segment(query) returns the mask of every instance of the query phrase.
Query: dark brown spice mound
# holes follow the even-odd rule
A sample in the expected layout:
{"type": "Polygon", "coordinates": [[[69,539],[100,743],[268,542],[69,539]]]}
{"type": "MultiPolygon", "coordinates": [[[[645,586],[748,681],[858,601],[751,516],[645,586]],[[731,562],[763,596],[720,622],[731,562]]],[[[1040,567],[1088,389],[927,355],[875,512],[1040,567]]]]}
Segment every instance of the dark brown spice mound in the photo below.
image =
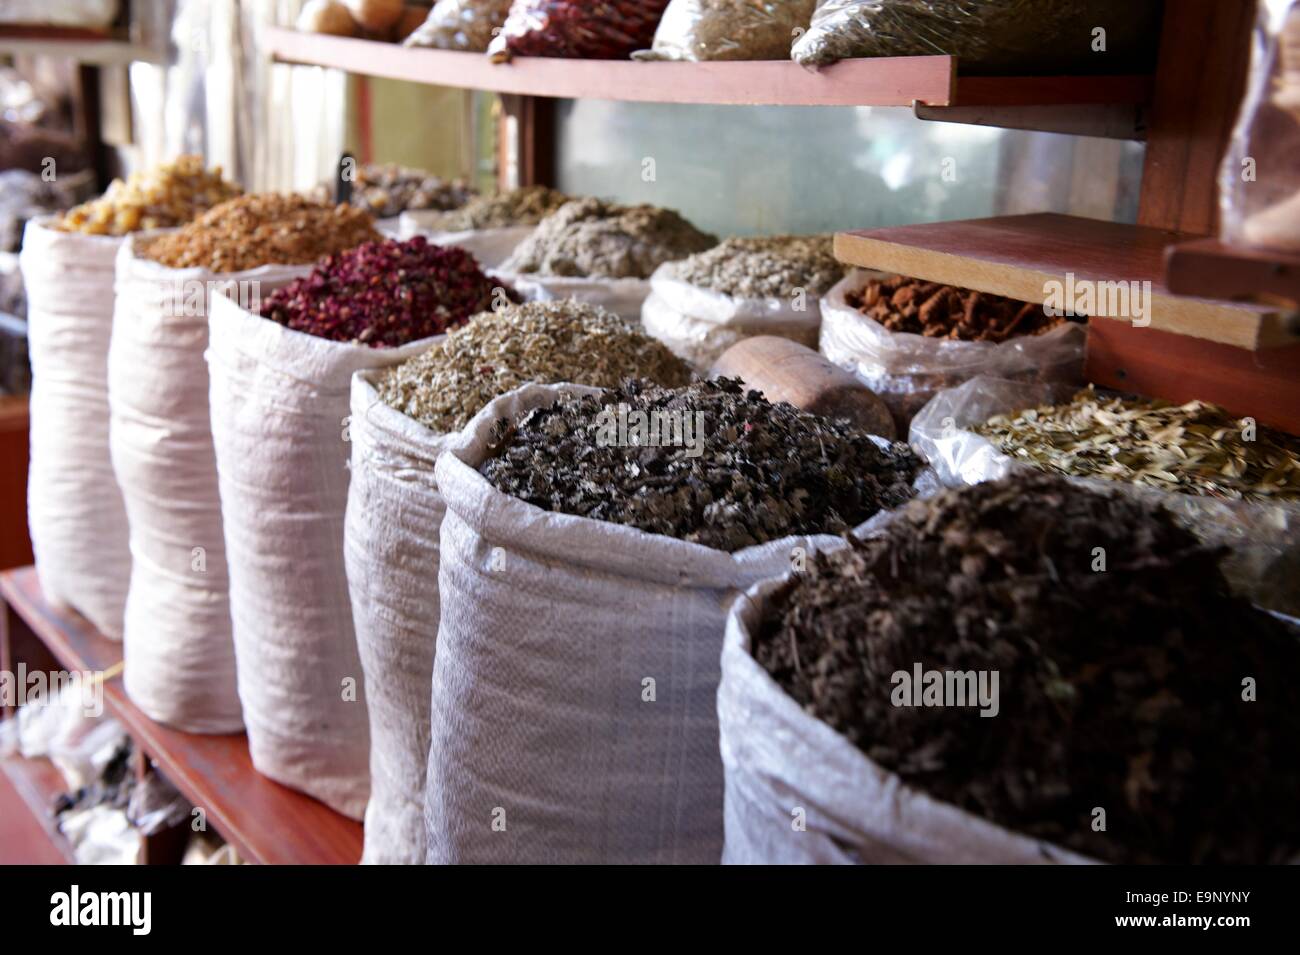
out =
{"type": "Polygon", "coordinates": [[[796,701],[915,787],[1010,829],[1110,862],[1251,864],[1287,861],[1300,849],[1300,686],[1300,642],[1285,625],[1231,594],[1217,566],[1223,551],[1203,546],[1162,511],[1126,498],[1088,491],[1051,475],[1019,475],[913,502],[896,516],[882,536],[818,558],[776,596],[755,640],[754,657],[796,701]],[[894,706],[895,672],[912,673],[917,663],[927,671],[997,671],[999,714],[981,718],[978,706],[894,706]],[[1094,807],[1106,811],[1106,832],[1093,831],[1094,807]],[[1256,680],[1257,701],[1243,700],[1245,678],[1256,680]],[[1095,571],[1099,548],[1104,548],[1105,572],[1095,571]]]}
{"type": "Polygon", "coordinates": [[[493,453],[479,470],[498,489],[545,509],[631,526],[729,552],[790,535],[845,532],[878,512],[901,504],[914,496],[912,482],[923,465],[905,443],[881,450],[866,433],[846,424],[769,402],[736,379],[716,379],[673,389],[638,380],[596,396],[567,396],[552,406],[532,410],[513,423],[503,419],[495,428],[493,453]],[[635,412],[660,414],[660,421],[682,420],[681,441],[633,444],[635,412]],[[626,443],[611,443],[610,422],[618,420],[620,405],[627,413],[626,443]]]}

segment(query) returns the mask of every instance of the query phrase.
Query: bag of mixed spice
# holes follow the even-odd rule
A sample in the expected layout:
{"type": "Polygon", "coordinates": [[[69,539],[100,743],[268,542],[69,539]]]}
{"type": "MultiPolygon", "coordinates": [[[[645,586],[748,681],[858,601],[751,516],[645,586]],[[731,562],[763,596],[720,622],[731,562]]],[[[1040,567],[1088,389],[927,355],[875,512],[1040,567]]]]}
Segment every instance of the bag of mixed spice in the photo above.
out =
{"type": "Polygon", "coordinates": [[[228,288],[247,299],[259,288],[274,288],[309,271],[307,264],[328,253],[378,238],[366,213],[346,206],[323,206],[297,196],[251,195],[219,205],[180,230],[131,237],[119,254],[116,276],[117,298],[109,357],[110,442],[113,465],[126,502],[133,562],[125,615],[125,688],[132,699],[151,719],[192,732],[223,733],[241,729],[228,591],[229,582],[210,410],[207,352],[212,298],[216,288],[228,288]]]}
{"type": "Polygon", "coordinates": [[[1299,631],[1234,595],[1217,566],[1221,551],[1199,542],[1158,506],[1040,474],[1020,474],[912,502],[851,543],[815,555],[803,570],[753,588],[730,608],[718,703],[725,780],[725,863],[1025,864],[1055,862],[1264,864],[1296,861],[1300,832],[1292,807],[1300,793],[1300,770],[1288,756],[1300,731],[1300,696],[1288,676],[1300,662],[1299,631]]]}
{"type": "Polygon", "coordinates": [[[458,209],[444,211],[424,210],[402,213],[399,230],[404,238],[422,234],[435,244],[460,246],[473,254],[483,268],[496,269],[530,236],[540,221],[572,198],[546,186],[529,186],[495,195],[475,197],[458,209]]]}
{"type": "Polygon", "coordinates": [[[353,372],[397,364],[427,349],[438,337],[491,305],[497,287],[464,250],[434,246],[418,238],[367,243],[324,259],[307,275],[243,304],[219,293],[214,299],[210,324],[211,416],[230,580],[230,605],[240,698],[254,768],[278,782],[309,794],[352,819],[364,816],[369,789],[367,697],[354,629],[344,561],[344,518],[349,486],[349,398],[353,372]]]}
{"type": "Polygon", "coordinates": [[[729,238],[711,249],[660,266],[650,278],[651,292],[641,307],[644,328],[703,373],[707,371],[722,353],[740,340],[758,335],[778,335],[816,349],[821,318],[820,297],[843,277],[844,267],[833,256],[830,235],[729,238]]]}
{"type": "Polygon", "coordinates": [[[501,31],[491,42],[487,52],[498,60],[508,60],[512,55],[596,59],[625,59],[634,51],[647,47],[653,41],[654,31],[669,0],[605,0],[593,3],[586,0],[514,0],[501,31]]]}
{"type": "Polygon", "coordinates": [[[901,435],[913,417],[934,394],[978,375],[1032,381],[1081,383],[1086,332],[1082,323],[1047,315],[1041,306],[932,282],[856,269],[827,293],[821,304],[820,352],[836,364],[853,372],[889,406],[901,435]]]}
{"type": "Polygon", "coordinates": [[[135,173],[126,180],[115,180],[104,195],[57,216],[29,221],[19,261],[28,304],[28,322],[33,381],[31,395],[31,450],[28,496],[29,525],[42,590],[51,601],[75,607],[104,635],[120,640],[131,565],[126,511],[111,462],[109,446],[108,355],[112,331],[116,259],[127,234],[182,224],[215,203],[238,194],[238,188],[223,180],[220,169],[207,171],[198,157],[184,156],[171,163],[135,173]]]}
{"type": "Polygon", "coordinates": [[[980,376],[935,396],[911,423],[910,441],[948,486],[975,484],[1030,469],[1059,474],[1090,487],[1119,490],[1132,497],[1160,504],[1204,541],[1230,549],[1222,568],[1236,589],[1267,609],[1300,616],[1300,451],[1300,439],[1228,415],[1214,405],[1131,398],[1062,384],[1039,384],[980,376]]]}
{"type": "Polygon", "coordinates": [[[782,60],[790,58],[792,43],[809,25],[817,0],[670,0],[655,32],[651,50],[637,52],[633,58],[649,60],[660,59],[687,61],[731,60],[782,60]]]}
{"type": "Polygon", "coordinates": [[[486,52],[495,33],[504,24],[511,5],[511,0],[438,0],[423,23],[402,42],[407,47],[425,47],[476,52],[486,52]]]}
{"type": "Polygon", "coordinates": [[[591,197],[569,201],[545,218],[500,267],[502,271],[526,298],[540,300],[572,299],[603,307],[630,321],[639,322],[643,303],[650,292],[650,277],[663,262],[680,259],[716,245],[716,237],[700,231],[675,211],[647,205],[624,206],[591,197]]]}
{"type": "Polygon", "coordinates": [[[1162,5],[1152,0],[981,0],[977,4],[961,0],[819,0],[808,30],[798,38],[791,56],[805,67],[825,66],[845,58],[945,54],[959,57],[964,71],[993,74],[1142,72],[1154,66],[1162,5]]]}
{"type": "Polygon", "coordinates": [[[439,587],[442,609],[434,667],[426,813],[429,862],[715,863],[721,855],[722,769],[718,751],[716,695],[725,611],[735,593],[798,562],[815,545],[912,496],[920,465],[909,449],[748,393],[734,378],[666,390],[637,381],[604,393],[573,386],[526,386],[492,402],[466,429],[466,440],[440,457],[434,473],[448,507],[442,525],[439,587]],[[659,422],[670,443],[656,443],[639,415],[659,422]]]}
{"type": "Polygon", "coordinates": [[[463,427],[492,399],[529,380],[568,380],[608,386],[642,374],[671,385],[685,382],[690,372],[661,345],[613,314],[575,303],[531,303],[478,316],[414,359],[389,369],[360,372],[353,377],[351,416],[352,457],[344,545],[356,640],[365,676],[370,727],[371,793],[366,809],[363,863],[423,864],[426,853],[423,807],[430,732],[430,688],[439,623],[439,535],[445,506],[433,469],[438,456],[457,439],[463,427]]]}

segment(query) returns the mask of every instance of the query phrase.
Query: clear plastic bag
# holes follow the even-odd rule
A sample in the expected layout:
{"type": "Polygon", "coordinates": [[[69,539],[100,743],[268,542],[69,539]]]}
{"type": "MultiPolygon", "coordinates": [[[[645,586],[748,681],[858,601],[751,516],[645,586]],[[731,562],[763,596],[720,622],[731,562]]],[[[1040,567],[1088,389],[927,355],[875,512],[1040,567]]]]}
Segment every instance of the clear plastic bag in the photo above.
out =
{"type": "Polygon", "coordinates": [[[1081,383],[1086,331],[1082,324],[1068,322],[1040,335],[1012,338],[1000,343],[933,338],[911,333],[890,331],[846,302],[846,296],[861,289],[870,278],[881,278],[880,273],[858,270],[849,274],[828,292],[821,302],[820,352],[834,363],[851,371],[887,404],[902,435],[913,417],[935,394],[978,375],[1027,381],[1081,383]]]}
{"type": "Polygon", "coordinates": [[[795,38],[809,27],[816,0],[671,0],[656,30],[651,50],[639,52],[635,58],[689,61],[725,60],[768,60],[788,58],[795,38]]]}
{"type": "Polygon", "coordinates": [[[1293,252],[1300,251],[1300,169],[1294,159],[1300,151],[1300,0],[1263,0],[1258,4],[1248,87],[1219,176],[1222,237],[1227,242],[1293,252]]]}
{"type": "MultiPolygon", "coordinates": [[[[1161,491],[1156,488],[1108,480],[1069,477],[1074,481],[1096,490],[1122,493],[1165,506],[1176,518],[1201,539],[1231,550],[1221,567],[1234,589],[1265,609],[1300,616],[1300,509],[1290,504],[1265,504],[1161,491]]],[[[1024,466],[969,429],[996,415],[1069,399],[1073,389],[1067,385],[1023,382],[980,376],[936,395],[912,421],[909,443],[930,463],[945,486],[957,486],[996,480],[1024,466]]]]}
{"type": "Polygon", "coordinates": [[[498,28],[503,27],[513,0],[438,0],[426,19],[403,43],[409,47],[422,47],[477,52],[486,52],[498,28]]]}
{"type": "Polygon", "coordinates": [[[1125,72],[1153,64],[1161,5],[1150,0],[861,0],[820,0],[808,31],[794,45],[792,57],[806,67],[824,66],[845,58],[945,54],[959,56],[964,71],[994,73],[1125,72]],[[1105,49],[1098,49],[1097,28],[1105,31],[1100,40],[1105,49]]]}
{"type": "Polygon", "coordinates": [[[816,349],[820,320],[820,305],[815,301],[807,302],[804,310],[797,310],[788,299],[780,298],[739,298],[693,285],[674,277],[672,262],[659,266],[650,279],[650,294],[642,305],[641,322],[647,333],[658,339],[699,371],[704,372],[731,346],[742,339],[758,335],[779,335],[816,349]]]}
{"type": "Polygon", "coordinates": [[[511,55],[601,59],[621,59],[652,44],[654,31],[669,0],[608,0],[604,2],[585,2],[581,0],[514,0],[502,30],[488,48],[494,59],[508,59],[511,55]]]}

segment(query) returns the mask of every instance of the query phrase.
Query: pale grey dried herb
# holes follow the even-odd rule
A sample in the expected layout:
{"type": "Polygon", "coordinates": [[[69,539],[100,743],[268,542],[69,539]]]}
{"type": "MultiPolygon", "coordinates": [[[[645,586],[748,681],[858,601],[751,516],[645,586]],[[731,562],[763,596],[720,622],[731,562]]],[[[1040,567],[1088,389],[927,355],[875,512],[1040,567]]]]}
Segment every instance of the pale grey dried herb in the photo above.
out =
{"type": "Polygon", "coordinates": [[[708,250],[694,254],[669,266],[669,276],[689,284],[739,298],[790,298],[802,290],[814,301],[844,276],[845,266],[834,257],[832,237],[828,235],[805,236],[733,237],[708,250]]]}
{"type": "Polygon", "coordinates": [[[503,271],[567,277],[648,278],[660,264],[709,248],[717,242],[716,237],[702,232],[674,211],[649,205],[621,206],[594,197],[572,200],[544,219],[532,235],[518,246],[502,267],[503,271]]]}
{"type": "Polygon", "coordinates": [[[569,201],[571,197],[557,190],[544,186],[529,186],[489,196],[477,196],[460,208],[445,212],[421,221],[422,226],[433,230],[453,232],[527,225],[534,225],[569,201]]]}
{"type": "Polygon", "coordinates": [[[480,314],[428,351],[388,370],[376,384],[381,400],[440,434],[460,429],[491,400],[526,383],[572,383],[607,388],[629,378],[643,377],[672,386],[686,383],[692,377],[689,368],[663,345],[616,315],[596,306],[567,300],[528,303],[480,314]]]}
{"type": "Polygon", "coordinates": [[[921,462],[905,443],[881,448],[865,433],[843,422],[803,412],[786,403],[772,404],[738,380],[722,378],[672,389],[637,380],[598,396],[567,396],[551,406],[530,411],[514,422],[503,419],[494,431],[494,453],[483,462],[479,471],[498,489],[544,509],[627,525],[730,552],[790,535],[845,532],[879,512],[911,499],[921,462]],[[690,440],[616,443],[601,439],[602,427],[619,411],[699,423],[690,440]]]}
{"type": "Polygon", "coordinates": [[[1000,451],[1029,466],[1061,474],[1138,483],[1167,491],[1260,502],[1300,501],[1300,439],[1232,418],[1217,406],[1197,400],[1178,405],[1166,401],[1100,396],[1091,387],[1077,393],[1070,402],[995,416],[972,430],[988,438],[1000,451]]]}

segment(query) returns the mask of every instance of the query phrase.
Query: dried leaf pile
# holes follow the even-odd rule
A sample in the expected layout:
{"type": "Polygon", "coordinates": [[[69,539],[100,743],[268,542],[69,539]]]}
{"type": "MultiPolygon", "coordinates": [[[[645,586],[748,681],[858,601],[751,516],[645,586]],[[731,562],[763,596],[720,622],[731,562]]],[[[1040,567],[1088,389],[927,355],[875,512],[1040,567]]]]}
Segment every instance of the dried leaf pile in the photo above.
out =
{"type": "Polygon", "coordinates": [[[674,211],[649,205],[621,206],[595,198],[581,198],[567,203],[543,220],[531,236],[518,246],[502,267],[504,271],[566,277],[647,278],[664,262],[682,258],[716,245],[717,237],[701,232],[674,211]]]}
{"type": "Polygon", "coordinates": [[[526,225],[534,225],[569,201],[571,197],[555,189],[535,185],[508,191],[490,196],[480,196],[472,199],[459,209],[449,210],[421,223],[429,229],[452,232],[526,225]]]}
{"type": "Polygon", "coordinates": [[[1028,409],[1012,415],[998,415],[974,429],[1015,460],[1042,470],[1069,475],[1139,483],[1167,491],[1259,502],[1300,501],[1300,439],[1258,426],[1252,434],[1245,422],[1230,417],[1219,407],[1199,400],[1177,405],[1158,400],[1138,400],[1099,396],[1090,388],[1080,391],[1069,403],[1028,409]]]}
{"type": "Polygon", "coordinates": [[[452,330],[438,346],[387,371],[376,386],[382,401],[439,433],[458,430],[494,398],[525,384],[569,382],[597,387],[610,387],[628,378],[645,377],[674,387],[690,380],[690,369],[664,346],[618,316],[596,306],[570,301],[527,303],[477,315],[467,326],[452,330]]]}
{"type": "Polygon", "coordinates": [[[814,301],[844,276],[845,266],[834,258],[832,236],[772,236],[768,237],[732,237],[707,250],[670,265],[671,277],[696,286],[739,298],[790,298],[801,291],[814,301]]]}
{"type": "Polygon", "coordinates": [[[1253,864],[1285,861],[1300,851],[1300,683],[1300,641],[1285,625],[1230,593],[1217,565],[1223,551],[1203,545],[1161,510],[1120,495],[1099,494],[1050,475],[1023,474],[914,501],[892,520],[881,536],[817,558],[774,597],[755,640],[754,657],[797,702],[916,788],[1011,829],[1111,862],[1253,864]],[[971,706],[893,706],[894,675],[919,663],[927,670],[997,671],[999,713],[987,719],[971,706]],[[1245,679],[1257,681],[1257,700],[1243,700],[1245,679]],[[1095,808],[1105,809],[1106,831],[1094,831],[1095,808]],[[1104,548],[1105,571],[1097,571],[1097,548],[1104,548]]]}
{"type": "Polygon", "coordinates": [[[494,432],[495,455],[484,461],[479,471],[499,490],[547,510],[625,525],[730,552],[790,535],[842,532],[914,496],[912,482],[922,465],[905,443],[881,450],[866,433],[846,424],[799,411],[787,403],[771,404],[756,391],[746,391],[740,380],[723,378],[671,389],[636,380],[598,396],[568,396],[552,406],[533,410],[516,422],[501,421],[494,432]],[[623,406],[632,411],[702,414],[699,454],[681,445],[643,446],[602,443],[598,437],[602,412],[623,406]]]}

